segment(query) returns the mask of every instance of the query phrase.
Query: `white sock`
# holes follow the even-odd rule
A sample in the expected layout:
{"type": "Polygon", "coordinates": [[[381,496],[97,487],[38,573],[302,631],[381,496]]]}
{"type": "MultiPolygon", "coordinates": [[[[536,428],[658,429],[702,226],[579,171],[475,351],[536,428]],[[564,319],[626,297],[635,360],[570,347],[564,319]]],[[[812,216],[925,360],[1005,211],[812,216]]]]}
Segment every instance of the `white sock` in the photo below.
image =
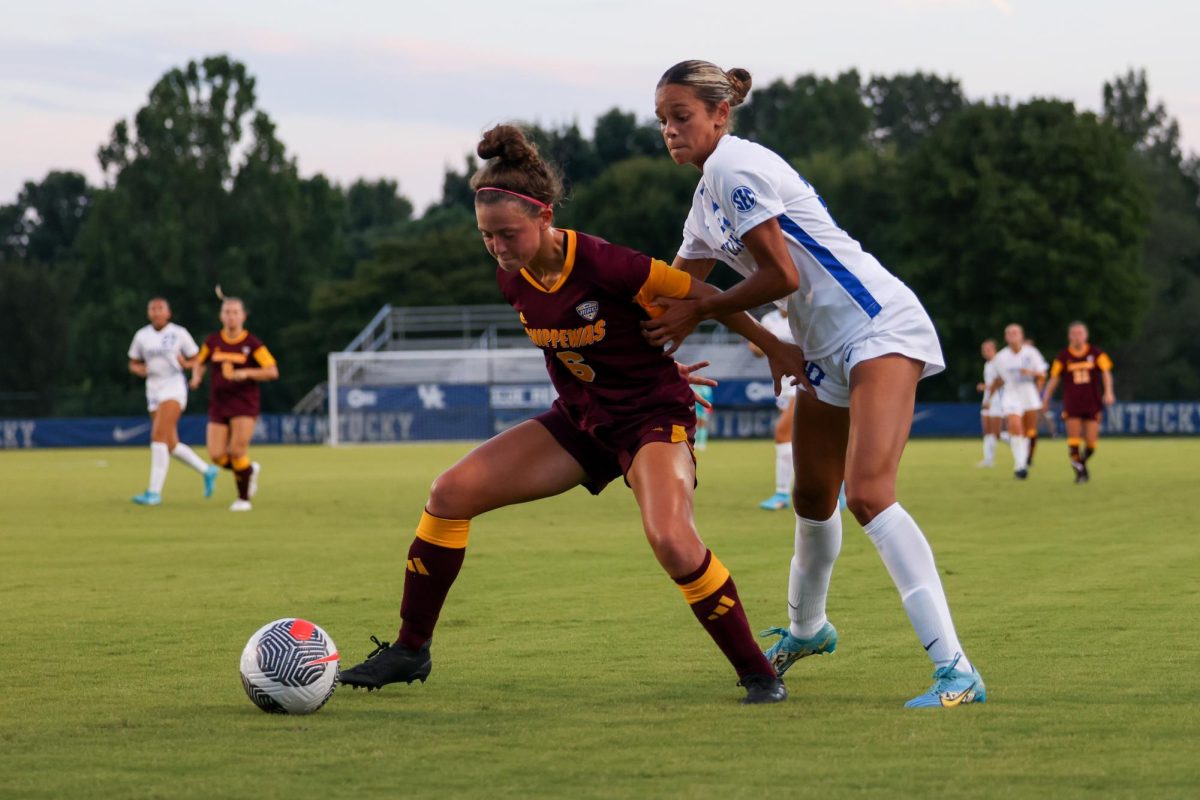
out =
{"type": "Polygon", "coordinates": [[[983,460],[989,464],[993,462],[997,445],[997,437],[992,434],[988,434],[983,437],[983,460]]]}
{"type": "Polygon", "coordinates": [[[165,442],[152,442],[150,447],[151,451],[151,466],[149,488],[149,492],[161,494],[162,490],[169,467],[169,452],[165,442]]]}
{"type": "Polygon", "coordinates": [[[1027,468],[1028,464],[1029,448],[1029,440],[1024,436],[1010,436],[1009,444],[1012,451],[1014,462],[1014,471],[1019,471],[1027,468]]]}
{"type": "Polygon", "coordinates": [[[207,473],[208,466],[187,444],[180,442],[170,454],[180,460],[201,474],[207,473]]]}
{"type": "Polygon", "coordinates": [[[866,533],[871,538],[899,592],[905,609],[923,647],[937,667],[948,666],[957,655],[962,655],[955,669],[969,673],[972,668],[961,648],[951,617],[932,552],[925,537],[913,519],[898,502],[887,508],[865,526],[866,533]]]}
{"type": "Polygon", "coordinates": [[[842,539],[841,513],[836,508],[831,518],[821,522],[797,517],[794,552],[790,565],[788,592],[790,631],[792,635],[801,638],[808,638],[816,634],[826,622],[826,601],[832,569],[841,547],[842,539]]]}
{"type": "Polygon", "coordinates": [[[775,485],[777,493],[786,494],[791,494],[794,471],[792,442],[776,443],[775,485]]]}

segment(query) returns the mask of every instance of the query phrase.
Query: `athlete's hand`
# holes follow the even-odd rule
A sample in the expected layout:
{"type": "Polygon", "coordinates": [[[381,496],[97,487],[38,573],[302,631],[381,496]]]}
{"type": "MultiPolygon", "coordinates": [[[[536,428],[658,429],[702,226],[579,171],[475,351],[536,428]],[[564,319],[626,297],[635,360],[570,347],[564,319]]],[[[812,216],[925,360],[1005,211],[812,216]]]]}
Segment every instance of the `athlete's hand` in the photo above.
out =
{"type": "Polygon", "coordinates": [[[776,396],[781,395],[783,378],[787,376],[793,376],[789,386],[802,385],[812,394],[813,388],[807,376],[807,362],[803,350],[797,345],[777,341],[766,353],[768,364],[771,370],[774,389],[776,396]]]}
{"type": "Polygon", "coordinates": [[[243,382],[247,380],[248,376],[245,370],[233,370],[230,375],[230,380],[237,382],[243,382]]]}
{"type": "MultiPolygon", "coordinates": [[[[689,365],[676,362],[677,368],[681,377],[685,378],[690,385],[701,385],[714,387],[720,384],[714,379],[694,373],[711,365],[709,361],[702,361],[689,365]]],[[[714,410],[711,403],[697,392],[695,398],[698,404],[710,411],[714,410]]]]}
{"type": "Polygon", "coordinates": [[[196,390],[200,387],[201,383],[201,376],[195,375],[189,380],[189,386],[192,391],[196,390]]]}
{"type": "Polygon", "coordinates": [[[701,320],[698,301],[689,299],[677,299],[658,296],[653,303],[665,311],[651,320],[642,323],[644,337],[652,344],[660,347],[670,344],[664,352],[668,356],[677,351],[684,339],[693,332],[701,320]]]}
{"type": "Polygon", "coordinates": [[[1103,397],[1102,401],[1105,406],[1109,406],[1113,405],[1116,401],[1115,396],[1112,392],[1106,392],[1103,397]]]}

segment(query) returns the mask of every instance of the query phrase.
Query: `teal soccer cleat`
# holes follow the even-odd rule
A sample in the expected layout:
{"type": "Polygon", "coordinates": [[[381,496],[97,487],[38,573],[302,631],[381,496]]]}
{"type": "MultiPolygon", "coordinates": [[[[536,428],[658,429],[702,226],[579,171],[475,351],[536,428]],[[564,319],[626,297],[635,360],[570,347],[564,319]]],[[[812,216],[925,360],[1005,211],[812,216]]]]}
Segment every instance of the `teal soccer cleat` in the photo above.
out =
{"type": "Polygon", "coordinates": [[[210,465],[203,476],[204,484],[204,498],[211,498],[214,492],[216,481],[220,471],[216,466],[210,465]]]}
{"type": "Polygon", "coordinates": [[[908,708],[951,708],[961,705],[986,702],[986,688],[980,673],[973,667],[970,674],[954,669],[962,655],[958,654],[949,665],[937,669],[933,674],[934,683],[926,692],[910,700],[904,706],[908,708]]]}
{"type": "Polygon", "coordinates": [[[759,505],[761,509],[774,511],[784,509],[789,507],[791,503],[791,498],[787,493],[777,492],[766,500],[762,501],[759,505]]]}
{"type": "Polygon", "coordinates": [[[161,504],[161,495],[156,492],[146,491],[133,497],[132,502],[139,505],[156,506],[161,504]]]}
{"type": "Polygon", "coordinates": [[[781,636],[780,640],[768,649],[765,654],[780,677],[799,659],[812,655],[819,655],[835,652],[837,645],[837,631],[831,623],[827,622],[813,637],[803,639],[793,636],[787,628],[773,628],[758,634],[763,637],[774,635],[781,636]]]}

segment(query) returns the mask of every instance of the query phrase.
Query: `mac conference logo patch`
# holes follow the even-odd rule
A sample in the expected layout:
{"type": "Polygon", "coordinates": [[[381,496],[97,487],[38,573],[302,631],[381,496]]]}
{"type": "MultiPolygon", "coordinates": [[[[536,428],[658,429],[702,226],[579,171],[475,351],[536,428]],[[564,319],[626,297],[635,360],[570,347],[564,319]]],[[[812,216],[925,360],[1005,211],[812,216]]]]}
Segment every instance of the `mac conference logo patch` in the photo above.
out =
{"type": "Polygon", "coordinates": [[[744,213],[750,210],[756,205],[757,201],[753,191],[747,186],[740,186],[731,191],[731,201],[737,210],[744,213]]]}
{"type": "Polygon", "coordinates": [[[586,301],[576,306],[576,311],[581,317],[590,322],[596,318],[599,310],[599,305],[597,301],[586,301]]]}

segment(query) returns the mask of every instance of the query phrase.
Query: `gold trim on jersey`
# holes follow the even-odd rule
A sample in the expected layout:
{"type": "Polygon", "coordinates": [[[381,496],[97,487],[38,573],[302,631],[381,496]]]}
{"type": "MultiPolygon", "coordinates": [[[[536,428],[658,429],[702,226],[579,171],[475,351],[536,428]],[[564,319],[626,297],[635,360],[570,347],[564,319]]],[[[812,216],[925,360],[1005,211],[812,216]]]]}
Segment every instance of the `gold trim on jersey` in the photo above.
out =
{"type": "Polygon", "coordinates": [[[243,329],[241,335],[233,339],[228,338],[225,334],[223,328],[219,333],[220,337],[225,344],[234,345],[239,344],[247,338],[249,334],[248,330],[243,329]]]}
{"type": "Polygon", "coordinates": [[[562,271],[554,285],[547,288],[523,267],[520,272],[523,277],[535,288],[544,293],[555,293],[564,285],[573,270],[576,254],[576,231],[561,228],[566,236],[566,251],[562,271]]]}
{"type": "Polygon", "coordinates": [[[269,367],[277,364],[276,360],[266,347],[265,345],[260,345],[252,354],[260,367],[269,367]]]}

